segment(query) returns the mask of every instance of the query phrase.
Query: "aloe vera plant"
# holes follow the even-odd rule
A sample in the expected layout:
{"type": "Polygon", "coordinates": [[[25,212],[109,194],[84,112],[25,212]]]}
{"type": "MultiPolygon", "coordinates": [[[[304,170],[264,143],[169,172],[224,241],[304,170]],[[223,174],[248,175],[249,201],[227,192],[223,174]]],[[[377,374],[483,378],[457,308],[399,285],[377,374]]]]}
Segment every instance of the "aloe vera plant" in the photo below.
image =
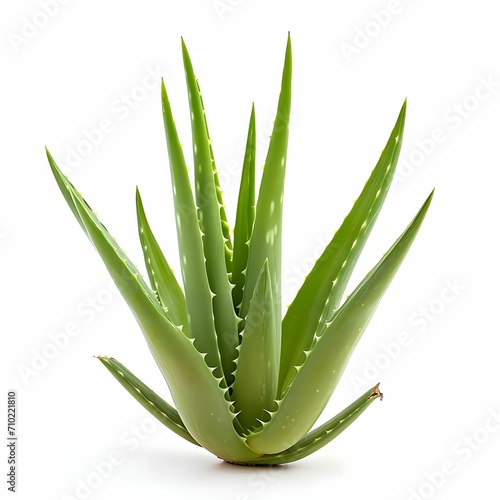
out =
{"type": "Polygon", "coordinates": [[[388,192],[401,148],[406,107],[404,103],[383,152],[355,204],[316,263],[282,319],[281,314],[281,254],[282,208],[291,100],[292,50],[289,36],[287,45],[277,112],[256,203],[255,173],[256,147],[255,114],[252,106],[233,233],[228,224],[214,159],[201,94],[184,41],[182,49],[191,116],[194,169],[194,194],[164,83],[160,91],[172,183],[182,280],[179,285],[148,223],[139,190],[136,194],[137,220],[149,285],[93,212],[89,205],[57,166],[48,150],[47,156],[58,186],[80,225],[99,253],[140,326],[153,356],[168,385],[175,408],[162,399],[118,361],[108,357],[98,357],[123,387],[148,411],[179,436],[229,462],[241,464],[281,464],[296,461],[320,449],[351,424],[381,395],[377,384],[332,419],[311,431],[336,387],[350,357],[381,298],[415,238],[431,202],[432,192],[400,237],[348,297],[343,299],[348,281],[388,192]]]}

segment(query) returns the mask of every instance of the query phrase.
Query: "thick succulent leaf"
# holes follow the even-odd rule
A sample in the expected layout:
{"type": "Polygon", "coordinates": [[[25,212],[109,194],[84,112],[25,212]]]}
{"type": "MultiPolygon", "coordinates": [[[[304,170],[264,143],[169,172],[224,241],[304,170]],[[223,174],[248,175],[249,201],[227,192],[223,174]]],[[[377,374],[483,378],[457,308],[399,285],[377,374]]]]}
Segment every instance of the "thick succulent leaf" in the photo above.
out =
{"type": "Polygon", "coordinates": [[[167,315],[174,324],[182,327],[184,332],[188,333],[186,303],[183,291],[178,283],[172,270],[168,264],[161,249],[158,244],[152,232],[145,213],[138,188],[136,191],[136,205],[138,225],[140,241],[144,256],[145,263],[152,289],[156,292],[161,304],[166,310],[167,315]]]}
{"type": "Polygon", "coordinates": [[[227,389],[222,389],[223,379],[213,377],[213,370],[208,367],[205,362],[206,357],[193,349],[189,351],[185,341],[191,343],[183,334],[181,338],[175,338],[172,342],[156,343],[150,347],[161,370],[164,374],[170,389],[175,404],[181,418],[189,432],[198,443],[216,455],[230,461],[243,461],[257,457],[259,454],[250,449],[243,438],[235,430],[235,416],[232,406],[227,397],[227,389]]]}
{"type": "Polygon", "coordinates": [[[189,337],[195,339],[195,346],[199,352],[207,353],[207,363],[211,366],[217,367],[216,376],[222,376],[222,366],[216,336],[212,306],[213,293],[210,289],[205,266],[205,259],[203,251],[202,234],[199,227],[195,204],[183,152],[178,136],[165,86],[163,82],[161,90],[163,114],[170,164],[180,259],[187,309],[188,331],[189,337]]]}
{"type": "MultiPolygon", "coordinates": [[[[225,258],[226,266],[228,275],[232,272],[232,261],[233,247],[231,239],[231,228],[227,220],[226,209],[223,199],[223,193],[221,189],[212,146],[212,142],[209,136],[208,127],[207,128],[207,135],[209,142],[209,147],[212,165],[213,175],[217,197],[220,209],[221,228],[224,240],[225,258]]],[[[200,90],[200,99],[203,109],[204,109],[202,96],[200,90]]]]}
{"type": "MultiPolygon", "coordinates": [[[[216,193],[220,209],[220,213],[221,227],[225,245],[225,259],[228,274],[232,273],[232,257],[233,247],[231,239],[231,229],[228,222],[224,203],[217,170],[211,141],[205,115],[205,122],[206,134],[208,141],[213,175],[216,193]]],[[[197,87],[199,95],[199,99],[204,113],[205,114],[202,94],[197,81],[197,87]]],[[[189,59],[189,57],[183,39],[181,38],[183,47],[189,59]]]]}
{"type": "Polygon", "coordinates": [[[256,210],[255,222],[249,248],[249,255],[246,273],[246,279],[240,313],[242,319],[246,316],[255,285],[264,262],[268,259],[272,288],[276,296],[275,303],[278,324],[277,328],[281,329],[281,287],[282,207],[287,150],[291,100],[291,85],[292,65],[291,42],[288,36],[281,88],[277,111],[260,187],[256,210]]]}
{"type": "Polygon", "coordinates": [[[199,446],[199,445],[187,430],[182,421],[176,409],[171,406],[140,380],[122,364],[113,358],[102,356],[97,357],[110,372],[119,382],[140,404],[163,424],[171,430],[188,441],[199,446]]]}
{"type": "Polygon", "coordinates": [[[248,262],[248,257],[249,243],[252,233],[255,216],[255,169],[256,147],[255,110],[252,106],[241,178],[235,223],[234,232],[234,242],[232,272],[232,283],[235,285],[232,292],[235,309],[239,310],[243,295],[243,291],[245,283],[245,272],[248,262]]]}
{"type": "Polygon", "coordinates": [[[81,222],[85,227],[87,234],[102,258],[117,286],[133,312],[143,332],[150,349],[167,382],[180,416],[189,432],[198,443],[216,455],[236,460],[255,458],[258,454],[249,449],[245,442],[232,426],[235,416],[226,397],[227,389],[222,389],[223,379],[214,376],[215,367],[208,362],[208,355],[200,353],[195,347],[196,341],[185,336],[181,329],[170,322],[156,296],[147,286],[135,267],[108,233],[87,204],[73,186],[68,182],[49,155],[49,161],[59,185],[70,193],[70,197],[66,199],[76,211],[81,222]]]}
{"type": "Polygon", "coordinates": [[[276,310],[274,305],[275,295],[272,289],[268,265],[266,260],[259,276],[249,308],[240,344],[232,396],[239,421],[244,429],[248,430],[259,425],[259,420],[264,419],[264,412],[273,408],[276,396],[279,368],[279,337],[280,332],[276,330],[276,310]]]}
{"type": "Polygon", "coordinates": [[[68,187],[69,182],[64,174],[60,170],[55,163],[50,153],[46,147],[45,149],[46,155],[48,159],[50,166],[55,177],[56,182],[63,196],[76,219],[81,227],[86,234],[87,232],[86,228],[80,217],[80,215],[73,201],[70,189],[68,187]]]}
{"type": "Polygon", "coordinates": [[[156,296],[144,281],[134,264],[129,260],[125,253],[118,245],[98,219],[96,215],[80,194],[59,169],[49,152],[47,151],[48,160],[59,187],[70,208],[87,235],[97,249],[119,289],[131,308],[140,323],[147,321],[148,312],[153,308],[163,316],[167,317],[156,296]]]}
{"type": "Polygon", "coordinates": [[[222,193],[223,193],[221,188],[215,163],[212,147],[210,143],[210,151],[212,159],[213,172],[216,189],[217,197],[220,209],[221,228],[224,240],[225,261],[228,276],[232,271],[232,267],[233,245],[231,239],[231,228],[226,216],[226,208],[223,202],[222,193]]]}
{"type": "Polygon", "coordinates": [[[402,107],[395,125],[377,164],[350,212],[316,263],[289,307],[283,319],[282,330],[282,350],[280,370],[280,388],[284,389],[294,373],[294,368],[304,351],[309,349],[322,315],[325,320],[338,306],[355,265],[381,209],[392,180],[401,148],[405,120],[406,100],[402,107]]]}
{"type": "Polygon", "coordinates": [[[370,405],[375,400],[382,397],[377,385],[366,392],[354,402],[328,421],[314,430],[310,432],[295,445],[288,449],[280,453],[276,454],[265,455],[249,462],[258,465],[274,465],[290,463],[304,458],[320,449],[329,443],[351,425],[370,405]]]}
{"type": "Polygon", "coordinates": [[[364,331],[379,302],[410,247],[424,218],[432,198],[432,192],[409,226],[348,298],[340,309],[336,311],[320,337],[316,337],[310,351],[304,353],[304,360],[301,365],[296,367],[296,374],[279,403],[278,408],[269,421],[263,424],[262,430],[248,437],[248,442],[252,449],[267,454],[280,452],[293,446],[307,433],[323,410],[338,382],[353,351],[364,331]]]}
{"type": "Polygon", "coordinates": [[[225,260],[225,243],[220,212],[220,207],[214,173],[213,158],[201,94],[185,44],[182,41],[182,48],[191,115],[196,199],[199,223],[202,234],[203,247],[206,265],[206,272],[211,290],[214,294],[213,301],[213,311],[218,344],[225,376],[228,384],[232,383],[232,374],[235,368],[236,348],[238,344],[238,318],[234,310],[232,299],[232,287],[230,283],[225,260]]]}

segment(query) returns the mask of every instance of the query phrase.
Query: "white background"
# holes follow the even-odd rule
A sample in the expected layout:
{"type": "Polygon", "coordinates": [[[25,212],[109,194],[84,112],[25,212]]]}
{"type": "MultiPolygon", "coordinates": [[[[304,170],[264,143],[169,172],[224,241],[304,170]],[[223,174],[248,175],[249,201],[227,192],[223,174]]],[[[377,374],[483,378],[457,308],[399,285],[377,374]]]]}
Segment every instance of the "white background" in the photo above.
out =
{"type": "MultiPolygon", "coordinates": [[[[500,425],[498,306],[498,186],[500,115],[500,34],[494,1],[365,0],[356,2],[233,0],[163,1],[73,0],[42,6],[43,2],[23,0],[1,7],[1,69],[0,113],[2,146],[0,235],[2,327],[2,405],[5,409],[7,389],[18,391],[18,494],[21,499],[115,498],[258,499],[283,498],[463,499],[499,497],[500,425]],[[397,179],[351,283],[351,289],[402,231],[434,185],[436,194],[419,236],[370,325],[321,421],[330,417],[379,380],[385,396],[334,442],[301,462],[280,468],[244,468],[224,464],[207,452],[186,443],[153,420],[116,382],[93,356],[104,353],[118,358],[167,399],[166,387],[126,304],[110,287],[107,272],[68,209],[47,166],[43,146],[48,147],[128,254],[143,268],[135,225],[134,189],[139,184],[150,221],[172,265],[178,269],[171,194],[159,96],[158,72],[165,78],[181,137],[187,146],[191,142],[179,37],[184,36],[200,81],[230,217],[234,214],[244,139],[252,101],[257,111],[259,162],[262,166],[277,98],[288,29],[293,43],[293,103],[285,196],[283,281],[285,298],[291,299],[305,273],[349,210],[386,141],[404,98],[408,97],[407,124],[397,179]],[[69,157],[70,151],[82,152],[80,160],[69,157]],[[112,471],[102,464],[115,458],[112,471]],[[96,144],[84,143],[89,133],[96,144]]],[[[1,446],[1,470],[6,471],[7,447],[1,446]]],[[[5,436],[6,410],[0,412],[1,434],[5,436]]]]}

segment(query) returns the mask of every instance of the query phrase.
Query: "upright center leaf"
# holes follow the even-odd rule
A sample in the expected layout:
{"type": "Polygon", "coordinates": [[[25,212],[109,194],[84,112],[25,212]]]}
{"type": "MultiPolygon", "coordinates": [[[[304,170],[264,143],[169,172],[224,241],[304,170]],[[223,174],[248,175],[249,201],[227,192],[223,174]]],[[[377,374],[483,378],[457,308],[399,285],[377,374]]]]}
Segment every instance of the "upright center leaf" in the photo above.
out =
{"type": "Polygon", "coordinates": [[[221,218],[221,205],[219,201],[221,196],[214,171],[213,158],[205,115],[200,91],[186,47],[183,41],[182,48],[191,115],[192,137],[194,164],[196,202],[198,209],[198,217],[202,236],[206,270],[208,280],[213,296],[213,312],[218,344],[222,362],[223,371],[228,385],[232,383],[235,366],[236,350],[238,343],[238,324],[239,320],[234,310],[231,289],[226,261],[226,244],[224,236],[224,224],[221,218]]]}

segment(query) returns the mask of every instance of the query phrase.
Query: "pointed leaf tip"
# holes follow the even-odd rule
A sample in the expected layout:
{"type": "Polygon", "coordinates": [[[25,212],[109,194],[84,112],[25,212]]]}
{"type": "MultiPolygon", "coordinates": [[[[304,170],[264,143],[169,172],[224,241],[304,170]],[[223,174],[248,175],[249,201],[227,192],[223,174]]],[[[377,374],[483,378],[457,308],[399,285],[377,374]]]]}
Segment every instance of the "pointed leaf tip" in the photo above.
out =
{"type": "Polygon", "coordinates": [[[151,389],[139,379],[123,365],[115,359],[107,356],[96,356],[127,391],[138,402],[150,413],[168,428],[187,441],[199,446],[198,442],[196,441],[186,428],[176,409],[169,404],[160,397],[151,389]]]}

